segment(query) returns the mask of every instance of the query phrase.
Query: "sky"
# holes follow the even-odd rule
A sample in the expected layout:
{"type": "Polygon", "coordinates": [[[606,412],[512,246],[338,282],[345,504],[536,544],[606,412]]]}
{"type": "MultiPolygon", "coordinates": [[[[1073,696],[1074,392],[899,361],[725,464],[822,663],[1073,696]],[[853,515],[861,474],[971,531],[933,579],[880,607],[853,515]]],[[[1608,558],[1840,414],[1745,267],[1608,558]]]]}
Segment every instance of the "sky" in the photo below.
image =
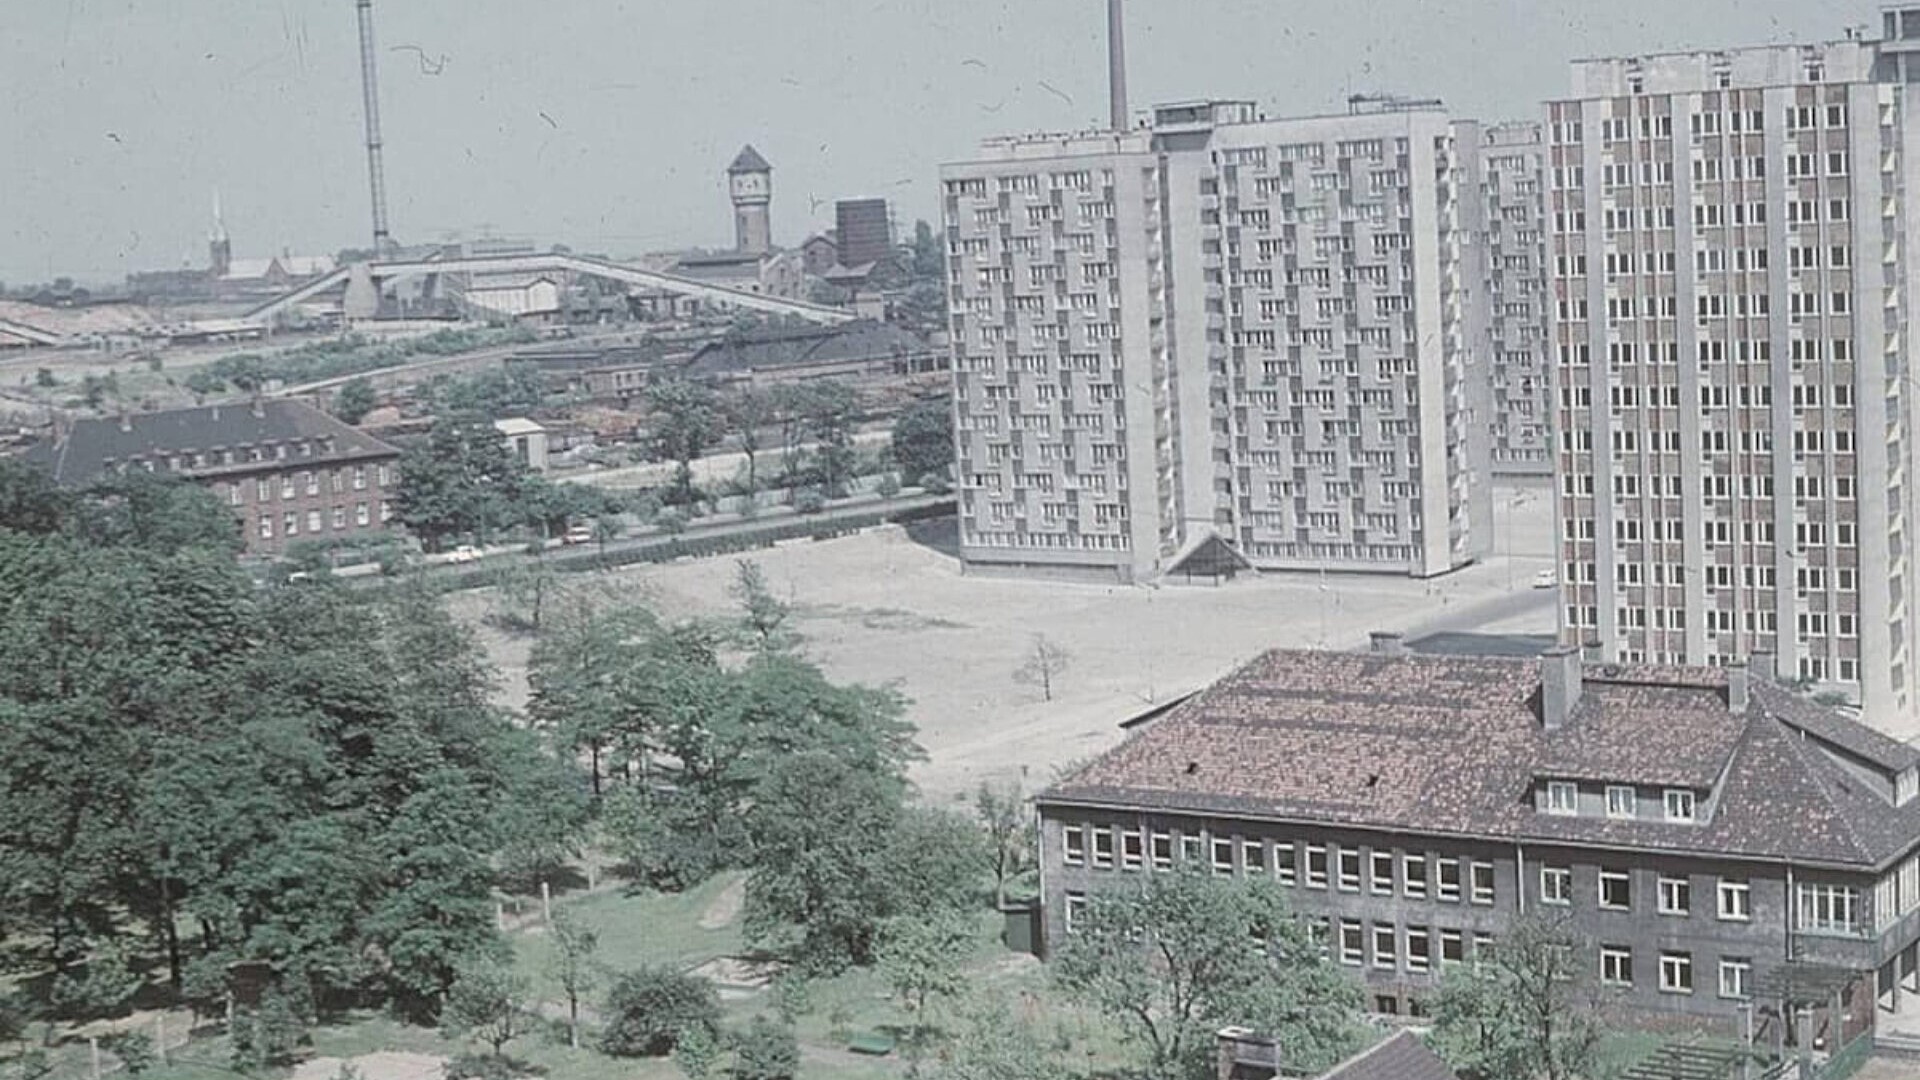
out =
{"type": "MultiPolygon", "coordinates": [[[[830,225],[835,198],[889,197],[902,224],[937,215],[937,170],[991,135],[1097,126],[1107,118],[1104,0],[374,0],[392,233],[404,243],[494,235],[612,255],[733,242],[723,171],[742,144],[752,143],[774,164],[774,241],[789,246],[830,225]]],[[[0,0],[0,282],[119,280],[128,270],[203,265],[216,188],[237,258],[334,251],[370,241],[354,0],[0,0]]],[[[1872,0],[1127,0],[1131,104],[1206,97],[1254,98],[1273,117],[1341,111],[1350,92],[1444,98],[1457,114],[1483,119],[1531,117],[1568,86],[1567,61],[1577,57],[1835,38],[1879,18],[1872,0]]]]}

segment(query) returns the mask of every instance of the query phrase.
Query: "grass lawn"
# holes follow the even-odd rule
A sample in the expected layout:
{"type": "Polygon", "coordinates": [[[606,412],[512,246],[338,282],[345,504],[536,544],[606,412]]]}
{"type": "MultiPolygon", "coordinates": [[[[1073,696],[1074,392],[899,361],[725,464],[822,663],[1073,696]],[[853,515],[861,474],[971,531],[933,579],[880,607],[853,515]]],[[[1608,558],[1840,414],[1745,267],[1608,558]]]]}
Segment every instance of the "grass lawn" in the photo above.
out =
{"type": "MultiPolygon", "coordinates": [[[[600,892],[574,898],[556,898],[554,908],[568,912],[598,934],[597,961],[612,971],[625,971],[651,964],[688,970],[714,958],[738,954],[745,945],[738,918],[715,930],[701,927],[701,918],[742,875],[725,874],[681,894],[600,892]]],[[[512,935],[517,968],[532,980],[535,993],[548,1000],[564,1000],[559,987],[547,970],[553,948],[542,927],[535,926],[512,935]]]]}

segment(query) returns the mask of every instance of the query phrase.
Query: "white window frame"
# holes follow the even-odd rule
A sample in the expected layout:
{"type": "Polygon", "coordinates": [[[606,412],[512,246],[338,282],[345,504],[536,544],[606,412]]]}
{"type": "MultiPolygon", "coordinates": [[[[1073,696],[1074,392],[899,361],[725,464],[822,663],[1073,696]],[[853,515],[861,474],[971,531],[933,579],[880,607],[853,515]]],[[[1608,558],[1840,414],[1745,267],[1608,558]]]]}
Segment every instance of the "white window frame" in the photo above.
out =
{"type": "Polygon", "coordinates": [[[1429,893],[1428,860],[1424,853],[1407,853],[1401,857],[1401,882],[1403,893],[1408,899],[1425,899],[1429,893]]]}
{"type": "Polygon", "coordinates": [[[1578,785],[1568,781],[1548,781],[1546,785],[1545,813],[1565,816],[1578,815],[1578,785]]]}
{"type": "Polygon", "coordinates": [[[1305,848],[1305,857],[1302,881],[1307,888],[1326,889],[1329,883],[1328,848],[1324,845],[1308,844],[1305,848]],[[1315,867],[1316,857],[1319,863],[1317,873],[1315,867]]]}
{"type": "Polygon", "coordinates": [[[1187,865],[1196,867],[1200,865],[1205,853],[1205,837],[1199,832],[1182,832],[1180,844],[1180,858],[1187,865]]]}
{"type": "Polygon", "coordinates": [[[1293,842],[1276,842],[1273,846],[1273,863],[1276,880],[1282,885],[1293,886],[1297,884],[1299,867],[1296,861],[1296,850],[1293,842]]]}
{"type": "Polygon", "coordinates": [[[1543,864],[1540,868],[1539,900],[1543,905],[1570,906],[1572,902],[1572,872],[1570,867],[1547,865],[1543,864]]]}
{"type": "Polygon", "coordinates": [[[1659,988],[1662,993],[1675,994],[1693,994],[1692,953],[1680,951],[1663,951],[1660,955],[1660,971],[1659,988]],[[1684,973],[1684,981],[1680,978],[1684,973]]]}
{"type": "Polygon", "coordinates": [[[1394,862],[1392,850],[1374,848],[1370,854],[1369,890],[1375,895],[1392,896],[1395,891],[1394,862]],[[1385,873],[1382,874],[1383,862],[1385,873]]]}
{"type": "Polygon", "coordinates": [[[1495,876],[1495,866],[1492,862],[1471,861],[1468,866],[1468,875],[1470,903],[1476,905],[1492,905],[1496,903],[1497,886],[1495,876]],[[1484,874],[1485,889],[1481,888],[1484,874]]]}
{"type": "Polygon", "coordinates": [[[1397,928],[1392,924],[1375,923],[1372,928],[1371,938],[1372,956],[1372,966],[1379,969],[1396,970],[1399,965],[1397,928]],[[1383,937],[1389,946],[1383,955],[1380,947],[1383,937]]]}
{"type": "Polygon", "coordinates": [[[1607,785],[1606,790],[1606,814],[1609,818],[1620,819],[1630,819],[1637,816],[1637,791],[1633,786],[1617,785],[1607,785]]]}
{"type": "Polygon", "coordinates": [[[1210,868],[1214,874],[1232,875],[1236,871],[1235,858],[1235,844],[1233,838],[1215,835],[1211,840],[1210,851],[1210,868]],[[1226,856],[1222,858],[1223,851],[1226,856]]]}
{"type": "Polygon", "coordinates": [[[1719,997],[1732,1000],[1752,1000],[1752,963],[1750,959],[1734,957],[1724,957],[1719,960],[1718,971],[1718,985],[1719,997]],[[1729,975],[1734,975],[1734,985],[1730,987],[1729,975]]]}
{"type": "Polygon", "coordinates": [[[1343,919],[1339,922],[1340,932],[1340,962],[1345,965],[1359,967],[1365,964],[1366,939],[1364,926],[1359,920],[1343,919]],[[1350,941],[1348,936],[1350,931],[1353,937],[1350,941]]]}
{"type": "Polygon", "coordinates": [[[1143,829],[1131,828],[1120,832],[1120,865],[1123,870],[1136,871],[1143,869],[1146,863],[1145,839],[1143,829]]]}
{"type": "Polygon", "coordinates": [[[1663,792],[1663,806],[1666,820],[1673,822],[1692,822],[1697,820],[1697,795],[1692,789],[1670,788],[1663,792]]]}
{"type": "Polygon", "coordinates": [[[1112,869],[1116,861],[1116,844],[1113,826],[1095,826],[1090,829],[1090,864],[1097,869],[1112,869]]]}
{"type": "Polygon", "coordinates": [[[1085,892],[1069,891],[1065,893],[1063,908],[1063,924],[1066,935],[1075,935],[1078,931],[1077,924],[1086,908],[1087,898],[1085,892]]]}
{"type": "Polygon", "coordinates": [[[1717,889],[1717,910],[1719,919],[1725,921],[1752,921],[1752,888],[1749,880],[1721,879],[1717,889]],[[1728,902],[1734,898],[1738,898],[1734,903],[1728,902]]]}
{"type": "Polygon", "coordinates": [[[1600,980],[1603,985],[1618,987],[1631,987],[1633,983],[1632,963],[1633,959],[1633,950],[1629,947],[1602,945],[1599,950],[1600,968],[1600,980]],[[1624,972],[1621,971],[1624,961],[1624,972]]]}
{"type": "Polygon", "coordinates": [[[1265,875],[1267,871],[1266,846],[1265,841],[1258,839],[1243,839],[1240,846],[1241,868],[1250,875],[1265,875]]]}
{"type": "Polygon", "coordinates": [[[1662,874],[1657,877],[1657,912],[1662,915],[1687,916],[1691,914],[1691,878],[1686,876],[1673,876],[1662,874]],[[1670,901],[1670,894],[1683,892],[1684,906],[1678,906],[1670,901]]]}
{"type": "Polygon", "coordinates": [[[1602,869],[1598,875],[1597,897],[1598,905],[1602,910],[1619,911],[1632,910],[1632,894],[1631,873],[1602,869]],[[1623,904],[1608,903],[1607,896],[1609,882],[1625,882],[1627,890],[1627,902],[1623,904]]]}
{"type": "Polygon", "coordinates": [[[1426,926],[1411,926],[1406,927],[1406,968],[1409,972],[1424,973],[1432,970],[1434,963],[1432,934],[1426,926]]]}
{"type": "Polygon", "coordinates": [[[1361,872],[1360,851],[1357,847],[1343,846],[1337,848],[1336,867],[1336,878],[1337,891],[1355,893],[1361,891],[1361,872]],[[1349,858],[1351,858],[1351,872],[1349,872],[1349,858]]]}
{"type": "Polygon", "coordinates": [[[1441,901],[1458,903],[1462,897],[1461,861],[1457,858],[1443,857],[1435,860],[1435,897],[1441,901]],[[1451,871],[1451,882],[1449,882],[1449,871],[1451,871]]]}
{"type": "Polygon", "coordinates": [[[1155,831],[1150,834],[1148,854],[1150,864],[1156,872],[1170,872],[1174,866],[1174,847],[1171,833],[1167,831],[1155,831]]]}

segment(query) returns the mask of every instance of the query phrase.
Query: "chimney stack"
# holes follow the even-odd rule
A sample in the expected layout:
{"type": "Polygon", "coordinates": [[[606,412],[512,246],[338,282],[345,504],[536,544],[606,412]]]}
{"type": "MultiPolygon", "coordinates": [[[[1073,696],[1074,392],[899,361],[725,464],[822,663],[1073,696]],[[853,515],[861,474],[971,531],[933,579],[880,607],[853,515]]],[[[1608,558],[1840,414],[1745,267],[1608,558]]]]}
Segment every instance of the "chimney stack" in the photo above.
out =
{"type": "Polygon", "coordinates": [[[1542,717],[1544,728],[1549,731],[1557,730],[1564,726],[1579,702],[1582,690],[1582,664],[1580,648],[1575,645],[1559,645],[1543,653],[1540,658],[1542,717]]]}
{"type": "Polygon", "coordinates": [[[1111,128],[1117,132],[1124,132],[1130,128],[1130,112],[1127,99],[1123,0],[1108,0],[1108,28],[1111,128]]]}
{"type": "Polygon", "coordinates": [[[1736,716],[1746,714],[1750,699],[1750,675],[1748,661],[1742,660],[1727,667],[1727,700],[1729,712],[1736,716]]]}
{"type": "Polygon", "coordinates": [[[1373,631],[1369,633],[1370,652],[1377,655],[1400,656],[1408,654],[1403,635],[1398,632],[1384,631],[1373,631]]]}

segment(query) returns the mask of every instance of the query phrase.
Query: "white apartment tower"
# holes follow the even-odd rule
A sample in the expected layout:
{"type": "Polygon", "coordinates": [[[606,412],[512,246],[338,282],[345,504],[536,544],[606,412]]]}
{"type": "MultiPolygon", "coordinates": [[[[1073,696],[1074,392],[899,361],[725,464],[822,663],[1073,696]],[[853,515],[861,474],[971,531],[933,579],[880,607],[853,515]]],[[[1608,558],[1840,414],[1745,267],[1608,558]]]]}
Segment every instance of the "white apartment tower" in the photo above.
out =
{"type": "Polygon", "coordinates": [[[1151,125],[1131,131],[990,140],[977,160],[943,168],[951,292],[962,557],[970,568],[1089,574],[1133,581],[1180,570],[1196,552],[1226,553],[1242,567],[1438,574],[1473,560],[1488,544],[1486,368],[1491,352],[1478,127],[1452,122],[1440,108],[1384,106],[1339,116],[1267,121],[1247,102],[1205,102],[1156,108],[1151,125]]]}
{"type": "Polygon", "coordinates": [[[1917,300],[1913,261],[1920,222],[1907,193],[1920,190],[1920,129],[1905,88],[1920,77],[1920,9],[1888,11],[1885,38],[1575,62],[1571,98],[1547,104],[1549,247],[1562,637],[1610,660],[1703,664],[1771,653],[1782,676],[1857,695],[1867,720],[1903,737],[1915,734],[1913,458],[1916,452],[1907,323],[1917,300]]]}
{"type": "Polygon", "coordinates": [[[1547,476],[1552,468],[1549,440],[1550,422],[1542,171],[1546,145],[1538,122],[1508,122],[1484,126],[1479,151],[1485,214],[1486,309],[1489,319],[1487,420],[1490,439],[1490,471],[1497,476],[1547,476]]]}

